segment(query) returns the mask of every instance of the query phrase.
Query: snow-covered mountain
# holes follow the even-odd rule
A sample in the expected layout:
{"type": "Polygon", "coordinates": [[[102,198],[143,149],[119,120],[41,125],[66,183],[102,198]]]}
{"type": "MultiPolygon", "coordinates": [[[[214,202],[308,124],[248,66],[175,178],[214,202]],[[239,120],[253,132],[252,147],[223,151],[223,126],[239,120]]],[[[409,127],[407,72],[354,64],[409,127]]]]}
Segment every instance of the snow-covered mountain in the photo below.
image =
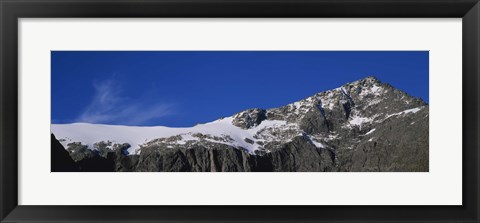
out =
{"type": "Polygon", "coordinates": [[[77,162],[97,155],[107,158],[109,154],[121,149],[124,159],[134,159],[129,165],[134,169],[116,168],[120,171],[351,171],[428,171],[428,105],[420,99],[412,97],[388,84],[382,83],[374,77],[367,77],[332,90],[321,92],[296,102],[278,108],[266,109],[255,108],[246,110],[225,118],[187,128],[118,126],[80,123],[68,124],[52,124],[51,131],[62,145],[77,162]],[[230,149],[228,157],[212,158],[212,153],[230,149]],[[172,161],[167,158],[173,154],[180,160],[172,161]],[[416,152],[416,159],[411,152],[416,152]],[[399,160],[407,162],[402,164],[399,160]]]}

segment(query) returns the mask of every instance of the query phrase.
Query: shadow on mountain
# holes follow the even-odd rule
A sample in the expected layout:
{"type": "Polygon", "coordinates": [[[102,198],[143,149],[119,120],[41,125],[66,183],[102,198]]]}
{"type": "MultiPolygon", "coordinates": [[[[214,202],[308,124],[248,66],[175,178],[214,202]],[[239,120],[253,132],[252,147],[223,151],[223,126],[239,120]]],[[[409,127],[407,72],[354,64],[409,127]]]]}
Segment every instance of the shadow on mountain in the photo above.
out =
{"type": "Polygon", "coordinates": [[[51,171],[54,172],[115,172],[115,162],[113,161],[113,157],[105,158],[99,156],[89,157],[76,162],[72,159],[68,152],[60,143],[52,133],[51,136],[51,156],[52,160],[51,165],[51,171]]]}
{"type": "Polygon", "coordinates": [[[54,172],[75,172],[80,171],[80,168],[78,164],[71,158],[69,154],[55,137],[52,133],[51,136],[51,171],[54,172]]]}
{"type": "Polygon", "coordinates": [[[122,172],[135,171],[135,167],[138,161],[138,155],[125,155],[125,148],[122,148],[108,152],[102,156],[97,152],[90,156],[86,156],[76,161],[71,156],[69,153],[56,138],[53,133],[51,135],[51,158],[52,156],[51,169],[52,172],[122,172]]]}

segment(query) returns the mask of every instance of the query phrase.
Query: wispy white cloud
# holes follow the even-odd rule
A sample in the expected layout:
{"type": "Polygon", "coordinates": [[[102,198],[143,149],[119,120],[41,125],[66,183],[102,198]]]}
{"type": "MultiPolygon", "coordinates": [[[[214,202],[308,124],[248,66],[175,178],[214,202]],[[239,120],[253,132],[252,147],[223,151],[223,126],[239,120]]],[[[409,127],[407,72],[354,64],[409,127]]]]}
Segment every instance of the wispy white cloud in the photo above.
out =
{"type": "Polygon", "coordinates": [[[126,97],[122,97],[123,89],[120,83],[112,80],[108,80],[106,81],[94,83],[94,88],[95,92],[92,100],[82,113],[77,117],[76,122],[99,123],[110,123],[128,125],[144,125],[151,121],[169,114],[171,114],[171,105],[163,103],[147,103],[141,99],[133,100],[126,97]]]}

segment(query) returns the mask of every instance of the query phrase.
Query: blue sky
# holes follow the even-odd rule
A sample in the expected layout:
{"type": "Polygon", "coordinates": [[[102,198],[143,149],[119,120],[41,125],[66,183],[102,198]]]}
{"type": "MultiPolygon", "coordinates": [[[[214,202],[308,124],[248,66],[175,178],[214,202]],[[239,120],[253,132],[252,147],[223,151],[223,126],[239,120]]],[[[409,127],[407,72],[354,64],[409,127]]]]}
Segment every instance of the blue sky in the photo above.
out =
{"type": "Polygon", "coordinates": [[[245,109],[258,107],[263,108],[279,107],[329,89],[372,75],[385,82],[414,96],[419,97],[428,103],[429,81],[429,51],[52,51],[51,56],[52,78],[52,123],[68,123],[79,122],[147,126],[160,125],[176,127],[186,127],[228,116],[245,109]]]}

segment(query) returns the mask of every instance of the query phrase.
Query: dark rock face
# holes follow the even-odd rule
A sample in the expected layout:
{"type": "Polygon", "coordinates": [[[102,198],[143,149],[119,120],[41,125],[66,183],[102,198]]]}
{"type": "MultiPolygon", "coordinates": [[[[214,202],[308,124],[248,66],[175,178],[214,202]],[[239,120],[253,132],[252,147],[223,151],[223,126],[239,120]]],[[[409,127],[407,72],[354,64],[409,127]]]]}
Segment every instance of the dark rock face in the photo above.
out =
{"type": "Polygon", "coordinates": [[[233,115],[232,124],[242,129],[252,130],[267,121],[282,121],[283,125],[259,130],[253,138],[241,138],[243,145],[256,145],[259,149],[249,153],[244,147],[228,144],[233,140],[231,136],[219,137],[195,133],[196,141],[180,144],[171,144],[183,137],[179,136],[153,140],[141,146],[141,152],[136,155],[128,155],[125,151],[131,146],[127,144],[113,144],[109,142],[97,142],[93,151],[80,143],[69,143],[66,151],[52,135],[52,158],[55,151],[55,163],[64,163],[54,170],[52,161],[52,171],[127,171],[156,172],[285,172],[363,172],[367,171],[384,172],[400,172],[429,171],[429,109],[428,104],[372,77],[346,84],[336,89],[319,93],[297,102],[282,107],[269,109],[249,109],[233,115]]]}
{"type": "Polygon", "coordinates": [[[317,133],[328,133],[329,131],[329,124],[325,115],[325,113],[321,107],[313,107],[313,108],[307,111],[305,115],[299,122],[299,127],[308,134],[317,133]]]}
{"type": "MultiPolygon", "coordinates": [[[[334,167],[334,155],[330,150],[316,148],[306,137],[299,136],[291,142],[286,144],[282,147],[270,153],[262,155],[253,155],[241,150],[223,145],[218,145],[218,147],[213,149],[202,147],[197,147],[185,149],[175,149],[143,148],[141,155],[132,155],[128,156],[118,152],[109,152],[106,158],[100,156],[90,157],[81,160],[76,163],[79,167],[78,171],[93,172],[135,171],[140,172],[251,172],[264,172],[279,171],[283,172],[292,171],[300,172],[317,171],[332,171],[334,167]]],[[[56,142],[61,146],[55,138],[52,138],[52,142],[56,142]]],[[[65,160],[70,157],[64,157],[65,160]]]]}
{"type": "Polygon", "coordinates": [[[293,139],[293,141],[286,144],[282,147],[267,155],[270,156],[273,167],[273,171],[286,172],[317,172],[332,171],[336,170],[334,161],[335,157],[333,153],[327,149],[319,148],[312,144],[306,136],[300,136],[293,139]]]}
{"type": "Polygon", "coordinates": [[[75,162],[70,156],[69,154],[55,137],[52,133],[51,136],[51,171],[54,172],[75,172],[80,170],[78,165],[75,162]]]}
{"type": "Polygon", "coordinates": [[[429,171],[428,134],[428,110],[424,110],[404,119],[392,119],[386,120],[384,125],[378,126],[374,132],[365,137],[350,151],[345,151],[339,155],[339,160],[343,160],[342,167],[347,171],[359,172],[364,171],[397,172],[406,172],[429,171]]]}
{"type": "Polygon", "coordinates": [[[241,128],[246,129],[259,125],[263,120],[267,119],[266,112],[266,110],[257,108],[253,109],[249,109],[234,115],[234,119],[232,123],[236,126],[240,127],[241,128]]]}
{"type": "Polygon", "coordinates": [[[95,151],[88,149],[89,148],[85,145],[83,145],[79,142],[75,142],[73,143],[69,143],[67,148],[69,148],[67,150],[73,160],[77,162],[78,161],[82,160],[96,157],[97,155],[95,151]]]}
{"type": "Polygon", "coordinates": [[[70,143],[67,151],[55,137],[52,133],[51,138],[52,159],[51,170],[53,172],[103,172],[126,171],[134,171],[135,167],[138,162],[138,156],[126,156],[124,150],[127,148],[124,144],[123,147],[115,147],[116,149],[112,151],[98,151],[88,150],[86,146],[79,143],[70,143]]]}

